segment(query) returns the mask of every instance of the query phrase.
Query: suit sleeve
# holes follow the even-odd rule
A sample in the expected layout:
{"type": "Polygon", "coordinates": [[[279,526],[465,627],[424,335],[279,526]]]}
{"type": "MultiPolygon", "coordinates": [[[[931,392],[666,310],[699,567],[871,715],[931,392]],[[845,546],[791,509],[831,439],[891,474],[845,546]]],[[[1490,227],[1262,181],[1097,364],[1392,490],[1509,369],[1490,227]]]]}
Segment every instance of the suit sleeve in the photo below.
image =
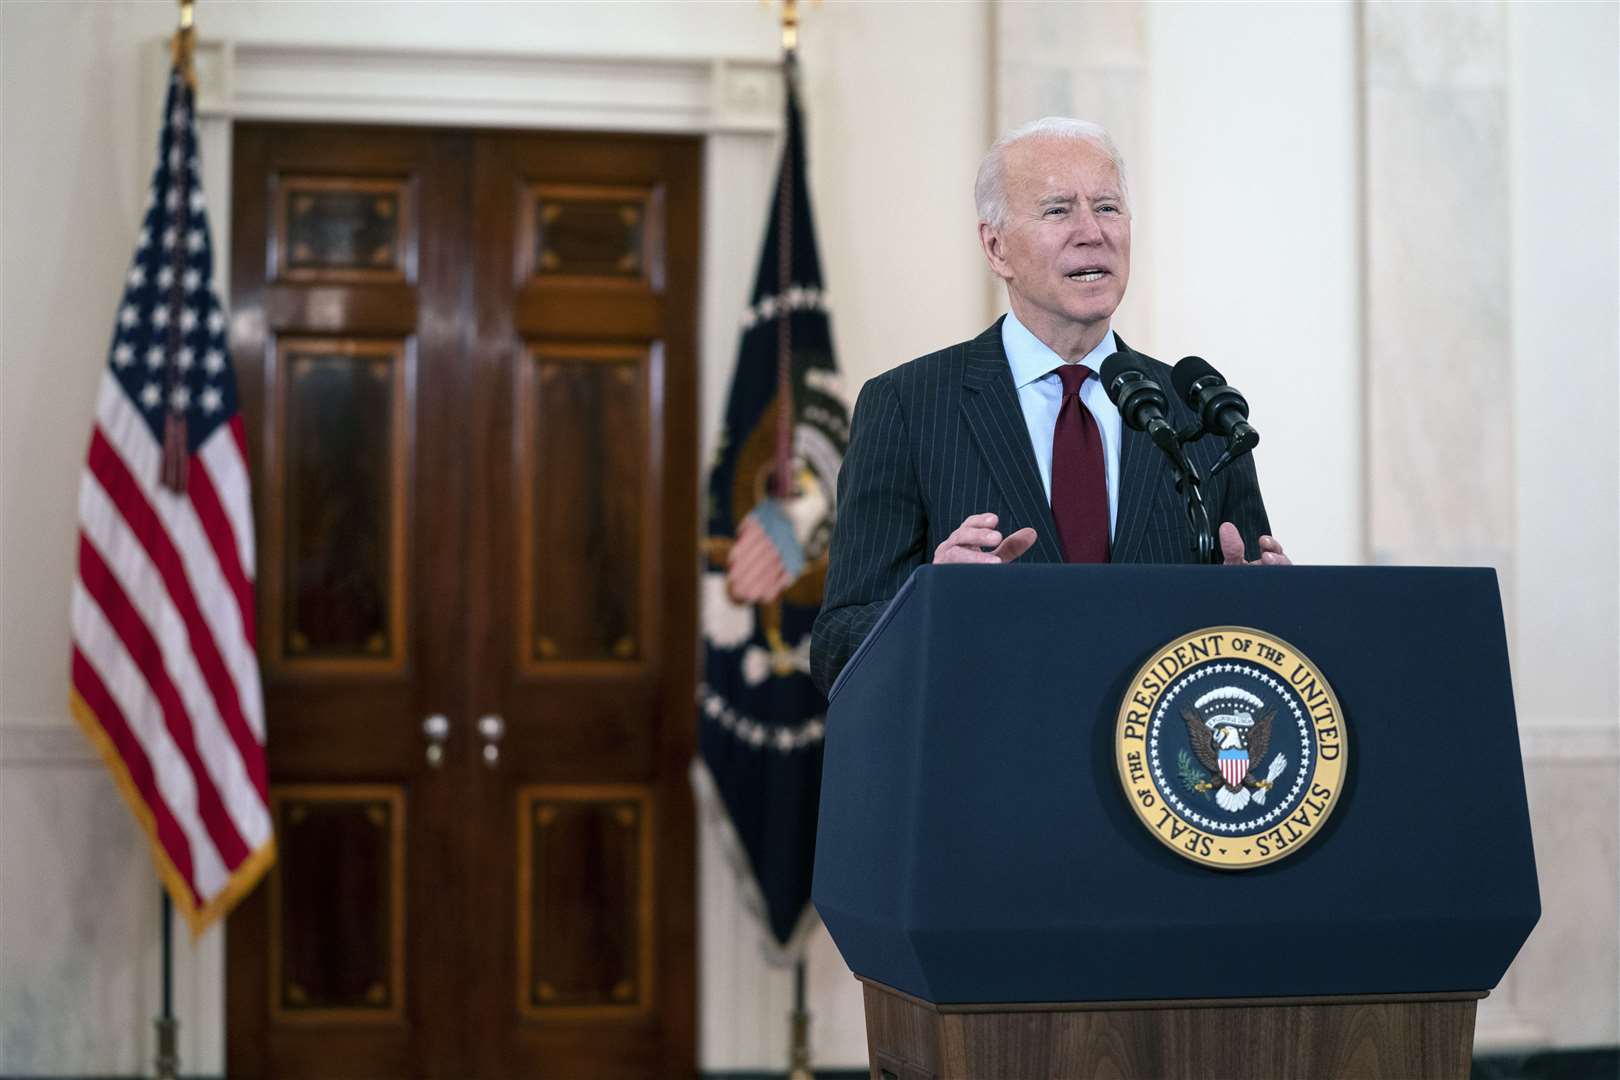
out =
{"type": "Polygon", "coordinates": [[[1214,523],[1217,528],[1221,522],[1229,521],[1236,525],[1244,541],[1246,560],[1257,560],[1260,556],[1258,538],[1271,532],[1268,516],[1262,498],[1253,454],[1248,454],[1237,460],[1225,471],[1226,481],[1219,519],[1214,523]]]}
{"type": "Polygon", "coordinates": [[[868,382],[859,395],[852,418],[851,437],[838,480],[837,515],[823,605],[813,627],[810,658],[812,679],[825,694],[891,599],[924,558],[927,534],[927,519],[899,397],[888,380],[880,378],[868,382]]]}

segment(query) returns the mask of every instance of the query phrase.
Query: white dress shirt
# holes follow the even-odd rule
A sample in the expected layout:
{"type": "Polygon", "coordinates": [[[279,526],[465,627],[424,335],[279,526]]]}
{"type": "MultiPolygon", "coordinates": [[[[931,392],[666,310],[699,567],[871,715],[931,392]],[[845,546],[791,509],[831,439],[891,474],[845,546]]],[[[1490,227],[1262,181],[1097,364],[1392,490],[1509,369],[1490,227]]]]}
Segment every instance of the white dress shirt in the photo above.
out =
{"type": "MultiPolygon", "coordinates": [[[[1009,310],[1001,326],[1002,340],[1030,438],[1043,488],[1050,505],[1053,443],[1056,422],[1062,403],[1062,382],[1054,369],[1066,362],[1036,337],[1009,310]]],[[[1111,541],[1117,516],[1119,474],[1122,437],[1122,419],[1115,405],[1109,400],[1096,373],[1103,361],[1119,348],[1111,327],[1097,346],[1080,361],[1093,372],[1081,386],[1081,400],[1097,421],[1103,445],[1109,507],[1109,525],[1111,541]]]]}

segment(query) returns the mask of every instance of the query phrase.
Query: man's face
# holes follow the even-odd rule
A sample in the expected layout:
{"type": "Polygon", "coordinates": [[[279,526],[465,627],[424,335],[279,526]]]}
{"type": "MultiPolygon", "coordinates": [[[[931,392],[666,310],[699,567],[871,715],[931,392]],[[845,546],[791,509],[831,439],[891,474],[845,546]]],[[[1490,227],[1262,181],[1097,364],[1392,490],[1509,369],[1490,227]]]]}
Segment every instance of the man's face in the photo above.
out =
{"type": "Polygon", "coordinates": [[[1131,222],[1117,170],[1107,154],[1097,146],[1081,139],[1036,137],[1022,140],[1007,149],[1005,183],[1008,200],[1008,216],[1000,230],[981,223],[981,241],[993,270],[1006,281],[1019,318],[1042,339],[1063,338],[1107,324],[1124,295],[1129,275],[1131,222]]]}

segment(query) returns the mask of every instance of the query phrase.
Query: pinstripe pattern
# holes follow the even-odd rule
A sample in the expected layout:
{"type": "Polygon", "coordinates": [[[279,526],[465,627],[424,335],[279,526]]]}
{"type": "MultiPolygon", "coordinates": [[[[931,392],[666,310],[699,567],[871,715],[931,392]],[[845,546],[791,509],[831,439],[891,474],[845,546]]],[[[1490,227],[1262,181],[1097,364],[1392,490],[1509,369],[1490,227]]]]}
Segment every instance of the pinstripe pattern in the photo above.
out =
{"type": "MultiPolygon", "coordinates": [[[[999,320],[977,338],[906,363],[867,382],[855,405],[850,442],[838,480],[838,512],[824,601],[811,638],[811,675],[825,692],[903,582],[968,515],[996,512],[1004,535],[1029,525],[1039,538],[1021,562],[1062,562],[1056,533],[1002,344],[999,320]]],[[[1181,563],[1196,561],[1187,541],[1182,501],[1162,457],[1146,435],[1125,428],[1121,450],[1120,487],[1112,562],[1181,563]]],[[[1258,557],[1257,539],[1269,529],[1252,458],[1245,458],[1205,485],[1204,496],[1213,522],[1231,521],[1238,526],[1252,559],[1258,557]]],[[[1170,421],[1178,427],[1193,421],[1191,411],[1175,399],[1168,366],[1138,353],[1172,402],[1170,421]]],[[[1189,444],[1188,454],[1205,477],[1222,448],[1215,439],[1189,444]]]]}

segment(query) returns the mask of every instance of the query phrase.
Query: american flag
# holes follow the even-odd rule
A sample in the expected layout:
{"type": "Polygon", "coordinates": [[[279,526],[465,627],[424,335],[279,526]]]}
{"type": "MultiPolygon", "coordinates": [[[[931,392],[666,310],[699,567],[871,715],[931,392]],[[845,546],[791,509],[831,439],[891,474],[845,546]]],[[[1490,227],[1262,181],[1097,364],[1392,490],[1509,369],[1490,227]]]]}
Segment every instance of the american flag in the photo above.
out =
{"type": "Polygon", "coordinates": [[[254,538],[244,432],[225,337],[225,316],[213,283],[213,256],[201,185],[192,91],[178,69],[171,75],[150,198],[116,318],[79,495],[78,572],[71,599],[71,710],[98,749],[151,843],[160,877],[195,933],[199,933],[249,891],[275,858],[268,799],[264,715],[254,631],[254,538]]]}

